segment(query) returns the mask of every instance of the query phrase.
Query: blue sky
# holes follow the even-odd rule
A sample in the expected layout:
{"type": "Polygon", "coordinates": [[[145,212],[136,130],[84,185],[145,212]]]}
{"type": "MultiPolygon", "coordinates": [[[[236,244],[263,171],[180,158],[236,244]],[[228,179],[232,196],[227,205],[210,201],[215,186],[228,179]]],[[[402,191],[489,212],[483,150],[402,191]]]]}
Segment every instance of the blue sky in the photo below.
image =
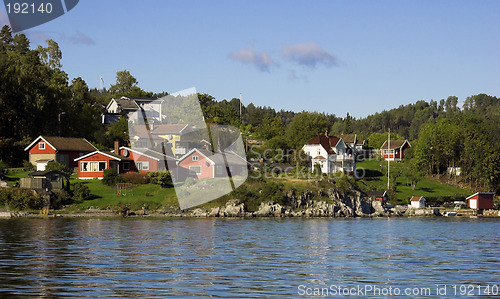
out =
{"type": "MultiPolygon", "coordinates": [[[[242,96],[244,105],[252,102],[257,105],[295,111],[308,110],[360,117],[420,100],[439,100],[455,94],[462,102],[468,96],[481,92],[500,97],[500,1],[155,1],[151,0],[137,1],[112,0],[100,1],[81,0],[76,7],[59,18],[23,32],[31,39],[33,49],[50,37],[58,42],[63,53],[63,69],[72,78],[80,76],[92,87],[98,87],[101,75],[107,87],[115,82],[116,71],[127,69],[138,79],[140,87],[148,91],[164,91],[173,92],[195,86],[198,92],[211,94],[219,100],[242,96]]],[[[0,24],[8,22],[2,6],[0,24]]]]}

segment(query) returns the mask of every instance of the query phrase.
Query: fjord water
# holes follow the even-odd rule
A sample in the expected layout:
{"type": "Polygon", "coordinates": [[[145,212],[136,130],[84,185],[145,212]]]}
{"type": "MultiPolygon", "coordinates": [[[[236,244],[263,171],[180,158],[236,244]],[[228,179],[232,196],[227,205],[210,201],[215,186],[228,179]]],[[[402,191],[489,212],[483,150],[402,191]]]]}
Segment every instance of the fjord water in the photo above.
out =
{"type": "Polygon", "coordinates": [[[0,220],[0,296],[125,297],[209,296],[214,297],[297,297],[300,286],[315,287],[374,285],[380,287],[417,288],[421,287],[435,289],[436,284],[449,284],[500,285],[500,221],[496,219],[447,219],[443,218],[311,219],[213,219],[79,219],[58,218],[54,219],[16,219],[0,220]]]}

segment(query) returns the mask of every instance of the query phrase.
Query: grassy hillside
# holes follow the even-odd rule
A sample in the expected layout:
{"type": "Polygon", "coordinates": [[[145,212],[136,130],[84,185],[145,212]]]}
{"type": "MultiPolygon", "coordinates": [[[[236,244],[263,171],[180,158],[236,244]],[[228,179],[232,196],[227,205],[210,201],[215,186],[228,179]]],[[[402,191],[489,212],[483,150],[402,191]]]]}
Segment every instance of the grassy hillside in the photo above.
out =
{"type": "MultiPolygon", "coordinates": [[[[416,184],[415,190],[413,190],[409,181],[401,174],[396,180],[396,193],[397,199],[401,202],[406,202],[412,196],[423,196],[427,198],[446,197],[466,197],[472,194],[471,190],[461,188],[443,184],[430,177],[425,177],[416,184]]],[[[387,190],[387,162],[382,162],[375,160],[367,160],[356,164],[358,169],[365,169],[367,178],[360,181],[359,182],[360,187],[365,190],[387,190]]],[[[394,175],[404,171],[405,164],[396,162],[391,162],[390,174],[394,175]]]]}

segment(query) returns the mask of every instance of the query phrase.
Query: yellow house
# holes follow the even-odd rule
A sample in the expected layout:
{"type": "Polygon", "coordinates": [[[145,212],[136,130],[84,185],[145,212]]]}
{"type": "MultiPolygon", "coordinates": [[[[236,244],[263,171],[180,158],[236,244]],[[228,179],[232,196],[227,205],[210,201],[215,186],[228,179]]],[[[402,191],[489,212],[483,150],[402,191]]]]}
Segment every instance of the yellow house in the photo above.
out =
{"type": "Polygon", "coordinates": [[[167,141],[172,151],[175,156],[181,156],[187,153],[191,148],[194,143],[198,144],[199,142],[197,135],[190,125],[186,124],[163,124],[161,125],[156,125],[152,131],[152,135],[160,138],[167,141]]]}

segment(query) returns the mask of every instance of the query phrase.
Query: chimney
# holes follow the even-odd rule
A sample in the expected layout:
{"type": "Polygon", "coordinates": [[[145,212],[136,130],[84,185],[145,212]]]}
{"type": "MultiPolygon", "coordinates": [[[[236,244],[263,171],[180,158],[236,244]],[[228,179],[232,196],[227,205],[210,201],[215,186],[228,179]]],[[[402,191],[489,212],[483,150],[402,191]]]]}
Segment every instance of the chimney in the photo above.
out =
{"type": "Polygon", "coordinates": [[[114,153],[117,155],[121,154],[119,152],[119,141],[115,141],[114,144],[114,153]]]}

